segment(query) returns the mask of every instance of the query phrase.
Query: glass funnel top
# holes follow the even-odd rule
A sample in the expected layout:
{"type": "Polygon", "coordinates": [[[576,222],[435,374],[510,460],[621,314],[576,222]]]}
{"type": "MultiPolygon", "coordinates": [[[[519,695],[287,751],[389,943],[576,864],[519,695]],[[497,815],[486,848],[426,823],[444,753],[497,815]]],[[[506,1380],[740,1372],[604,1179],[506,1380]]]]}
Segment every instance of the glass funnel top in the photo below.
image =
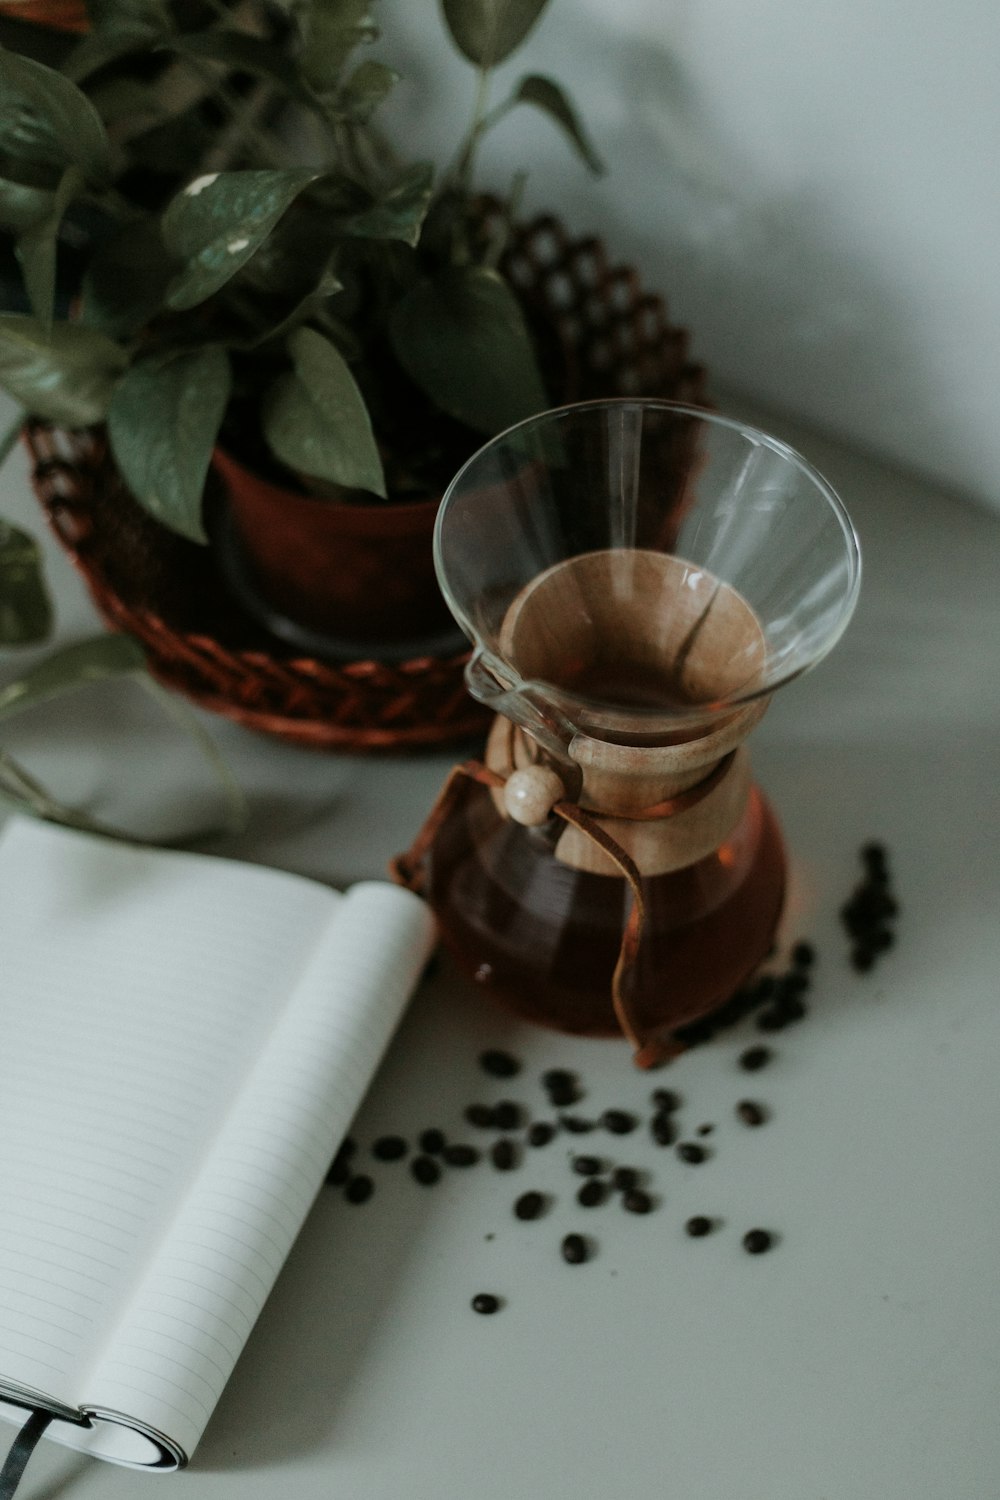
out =
{"type": "Polygon", "coordinates": [[[567,407],[529,419],[489,442],[459,472],[443,499],[434,540],[437,574],[450,609],[477,647],[469,678],[473,693],[519,721],[542,715],[560,737],[580,731],[600,737],[676,737],[771,692],[816,664],[836,642],[850,619],[861,583],[858,539],[840,502],[824,479],[791,448],[764,433],[711,413],[670,403],[625,399],[567,407]]]}

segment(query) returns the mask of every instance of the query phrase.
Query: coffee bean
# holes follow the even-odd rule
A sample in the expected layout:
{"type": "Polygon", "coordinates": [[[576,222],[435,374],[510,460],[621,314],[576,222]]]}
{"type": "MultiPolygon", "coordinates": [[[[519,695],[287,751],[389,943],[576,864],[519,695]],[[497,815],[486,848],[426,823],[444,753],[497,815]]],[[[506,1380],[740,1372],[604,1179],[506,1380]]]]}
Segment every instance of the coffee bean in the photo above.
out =
{"type": "Polygon", "coordinates": [[[704,1137],[710,1135],[714,1130],[714,1124],[710,1123],[704,1123],[697,1128],[697,1135],[704,1137]]]}
{"type": "Polygon", "coordinates": [[[428,1155],[420,1155],[411,1160],[410,1167],[411,1173],[416,1181],[423,1185],[431,1185],[439,1181],[441,1174],[441,1170],[436,1160],[428,1155]]]}
{"type": "Polygon", "coordinates": [[[357,1205],[365,1203],[372,1195],[374,1191],[374,1183],[370,1177],[364,1174],[358,1174],[350,1178],[346,1186],[344,1195],[348,1202],[357,1205]]]}
{"type": "Polygon", "coordinates": [[[528,1142],[533,1147],[540,1147],[550,1143],[555,1136],[556,1132],[555,1126],[546,1121],[539,1121],[532,1124],[528,1132],[528,1142]]]}
{"type": "Polygon", "coordinates": [[[658,1110],[669,1111],[678,1109],[682,1102],[679,1095],[673,1090],[661,1087],[654,1090],[651,1097],[653,1104],[657,1106],[658,1110]]]}
{"type": "Polygon", "coordinates": [[[765,1032],[776,1032],[782,1030],[786,1023],[785,1018],[780,1009],[776,1007],[770,1007],[758,1014],[756,1024],[758,1029],[765,1032]]]}
{"type": "Polygon", "coordinates": [[[480,1153],[478,1149],[468,1144],[453,1144],[445,1146],[442,1155],[444,1161],[450,1166],[466,1168],[475,1164],[480,1160],[480,1153]]]}
{"type": "Polygon", "coordinates": [[[708,1235],[712,1229],[712,1221],[704,1215],[697,1215],[688,1219],[685,1224],[685,1232],[692,1237],[702,1237],[708,1235]]]}
{"type": "Polygon", "coordinates": [[[640,1175],[637,1169],[627,1166],[621,1166],[614,1169],[611,1179],[612,1188],[625,1192],[629,1191],[637,1186],[640,1179],[640,1175]]]}
{"type": "Polygon", "coordinates": [[[802,969],[811,967],[815,963],[816,951],[812,944],[806,941],[800,941],[795,943],[791,951],[791,962],[798,968],[802,969]]]}
{"type": "Polygon", "coordinates": [[[491,1106],[475,1103],[469,1105],[464,1112],[464,1117],[468,1123],[480,1128],[493,1128],[496,1124],[496,1112],[491,1106]]]}
{"type": "Polygon", "coordinates": [[[498,1129],[506,1131],[519,1129],[524,1122],[524,1111],[521,1105],[508,1101],[501,1101],[494,1106],[493,1113],[493,1122],[498,1129]]]}
{"type": "Polygon", "coordinates": [[[446,1139],[443,1132],[436,1128],[427,1128],[418,1137],[421,1150],[431,1155],[436,1155],[442,1152],[446,1143],[446,1139]]]}
{"type": "Polygon", "coordinates": [[[637,1214],[646,1214],[652,1210],[653,1204],[651,1197],[641,1188],[632,1188],[622,1196],[622,1205],[627,1211],[637,1214]]]}
{"type": "Polygon", "coordinates": [[[697,1164],[703,1162],[706,1158],[706,1150],[701,1145],[691,1142],[683,1142],[676,1147],[676,1153],[680,1159],[690,1164],[697,1164]]]}
{"type": "Polygon", "coordinates": [[[560,1115],[559,1119],[561,1126],[571,1133],[586,1133],[592,1131],[596,1128],[596,1122],[579,1116],[560,1115]]]}
{"type": "Polygon", "coordinates": [[[542,1193],[535,1191],[530,1191],[521,1195],[514,1203],[514,1213],[518,1219],[526,1221],[537,1219],[544,1211],[546,1207],[546,1200],[542,1193]]]}
{"type": "Polygon", "coordinates": [[[489,1049],[480,1054],[479,1061],[480,1067],[489,1075],[496,1078],[508,1078],[516,1075],[521,1069],[521,1063],[508,1052],[498,1049],[489,1049]]]}
{"type": "Polygon", "coordinates": [[[773,1243],[773,1236],[769,1231],[759,1228],[748,1231],[743,1237],[742,1244],[744,1249],[751,1254],[758,1254],[763,1253],[770,1249],[773,1243]]]}
{"type": "Polygon", "coordinates": [[[543,1074],[542,1081],[552,1107],[561,1108],[574,1103],[583,1097],[583,1091],[575,1075],[565,1070],[554,1069],[543,1074]]]}
{"type": "Polygon", "coordinates": [[[765,1046],[761,1045],[751,1047],[742,1052],[738,1060],[739,1066],[746,1071],[757,1071],[767,1065],[773,1057],[772,1050],[765,1046]]]}
{"type": "Polygon", "coordinates": [[[609,1109],[604,1112],[601,1118],[601,1123],[605,1129],[614,1134],[620,1135],[627,1134],[634,1130],[638,1123],[637,1117],[629,1112],[619,1109],[609,1109]]]}
{"type": "Polygon", "coordinates": [[[861,855],[862,860],[869,869],[880,870],[885,868],[887,860],[887,850],[885,845],[877,841],[868,841],[862,846],[861,855]]]}
{"type": "Polygon", "coordinates": [[[372,1153],[379,1160],[388,1162],[400,1159],[407,1154],[408,1146],[404,1138],[397,1135],[386,1135],[378,1138],[373,1144],[372,1153]]]}
{"type": "Polygon", "coordinates": [[[561,1253],[563,1258],[567,1263],[575,1265],[584,1263],[590,1256],[590,1248],[586,1239],[578,1233],[570,1233],[565,1236],[561,1243],[561,1253]]]}
{"type": "Polygon", "coordinates": [[[506,1171],[514,1169],[518,1163],[518,1155],[515,1143],[507,1137],[502,1137],[494,1143],[491,1149],[490,1156],[493,1166],[498,1170],[506,1171]]]}
{"type": "Polygon", "coordinates": [[[675,1142],[677,1135],[677,1128],[670,1113],[661,1110],[652,1117],[650,1124],[650,1131],[655,1142],[661,1146],[669,1146],[675,1142]]]}
{"type": "Polygon", "coordinates": [[[479,1314],[488,1315],[495,1313],[501,1305],[500,1299],[491,1293],[478,1293],[471,1300],[471,1308],[479,1314]]]}
{"type": "Polygon", "coordinates": [[[736,1106],[736,1114],[743,1123],[752,1127],[759,1126],[767,1120],[767,1114],[763,1106],[752,1100],[740,1100],[736,1106]]]}
{"type": "Polygon", "coordinates": [[[603,1204],[607,1195],[607,1185],[597,1178],[591,1177],[582,1184],[576,1196],[578,1204],[585,1207],[594,1207],[603,1204]]]}
{"type": "Polygon", "coordinates": [[[580,1176],[594,1176],[600,1173],[604,1165],[598,1157],[587,1155],[582,1155],[574,1158],[572,1162],[572,1170],[580,1176]]]}

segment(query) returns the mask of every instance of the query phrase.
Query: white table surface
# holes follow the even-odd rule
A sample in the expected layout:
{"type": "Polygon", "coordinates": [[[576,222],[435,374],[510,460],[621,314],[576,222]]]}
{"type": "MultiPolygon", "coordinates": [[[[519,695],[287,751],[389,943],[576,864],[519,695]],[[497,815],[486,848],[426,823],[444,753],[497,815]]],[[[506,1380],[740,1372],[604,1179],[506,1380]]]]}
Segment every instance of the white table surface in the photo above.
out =
{"type": "MultiPolygon", "coordinates": [[[[862,536],[865,572],[861,604],[848,635],[814,674],[780,693],[752,742],[756,773],[778,809],[793,856],[787,936],[812,939],[820,953],[809,1018],[774,1038],[775,1061],[761,1074],[741,1073],[735,1058],[757,1034],[750,1023],[651,1076],[636,1072],[622,1044],[561,1039],[506,1018],[445,966],[416,998],[353,1128],[362,1150],[383,1130],[411,1136],[431,1123],[468,1140],[461,1112],[472,1099],[514,1098],[545,1115],[538,1075],[552,1065],[578,1069],[589,1088],[581,1112],[618,1104],[646,1112],[651,1087],[668,1084],[683,1096],[686,1131],[711,1122],[711,1160],[688,1167],[644,1136],[560,1138],[512,1174],[481,1165],[422,1190],[400,1165],[375,1165],[376,1196],[359,1208],[324,1188],[188,1470],[166,1482],[189,1500],[470,1500],[602,1500],[618,1494],[672,1500],[995,1500],[1000,1493],[1000,866],[997,813],[1000,520],[790,423],[726,403],[796,444],[841,491],[862,536]],[[901,908],[896,949],[868,976],[852,972],[837,911],[859,876],[858,847],[872,837],[887,842],[901,908]],[[573,1146],[646,1168],[659,1205],[648,1217],[575,1206],[567,1156],[573,1146]],[[484,1045],[508,1046],[524,1061],[519,1079],[491,1084],[475,1063],[484,1045]],[[532,1186],[555,1195],[550,1213],[531,1225],[512,1217],[513,1197],[532,1186]],[[599,1253],[580,1268],[562,1263],[558,1240],[572,1227],[592,1234],[599,1253]],[[746,1095],[766,1102],[772,1118],[757,1131],[738,1124],[732,1105],[746,1095]],[[780,1235],[771,1253],[751,1258],[740,1246],[743,1231],[759,1224],[780,1235]],[[682,1224],[697,1211],[721,1221],[708,1239],[688,1239],[682,1224]],[[469,1298],[486,1289],[506,1299],[492,1319],[472,1313],[469,1298]]],[[[219,850],[343,883],[374,874],[412,837],[454,755],[375,759],[299,750],[204,716],[252,799],[251,827],[219,850]]],[[[36,773],[104,815],[165,832],[207,812],[214,794],[199,764],[132,689],[100,688],[11,723],[4,740],[36,773]]],[[[42,1443],[23,1482],[24,1500],[131,1500],[157,1481],[42,1443]]],[[[49,546],[64,638],[87,634],[95,617],[65,559],[49,546]]],[[[19,452],[0,475],[2,513],[41,530],[19,452]]],[[[0,661],[4,679],[34,657],[21,652],[0,661]]]]}

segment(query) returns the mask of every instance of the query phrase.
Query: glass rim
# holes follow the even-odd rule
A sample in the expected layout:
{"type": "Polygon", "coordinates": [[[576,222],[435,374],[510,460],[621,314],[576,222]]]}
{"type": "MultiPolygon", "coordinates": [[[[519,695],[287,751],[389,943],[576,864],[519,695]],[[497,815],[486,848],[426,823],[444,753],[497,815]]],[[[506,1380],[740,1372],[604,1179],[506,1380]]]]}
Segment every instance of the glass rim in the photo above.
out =
{"type": "MultiPolygon", "coordinates": [[[[707,714],[711,719],[767,696],[811,670],[834,648],[850,622],[860,594],[862,561],[859,537],[848,511],[833,486],[811,462],[792,445],[753,424],[721,414],[712,409],[656,397],[622,396],[571,402],[536,413],[513,424],[483,442],[458,469],[442,495],[433,531],[433,559],[438,582],[448,608],[474,647],[476,658],[495,659],[492,650],[484,645],[466,611],[453,596],[442,557],[442,537],[451,503],[459,493],[470,470],[490,451],[498,449],[519,431],[554,423],[576,413],[620,410],[657,411],[696,419],[707,427],[727,430],[757,446],[766,447],[797,470],[823,498],[841,530],[848,580],[835,619],[819,649],[809,658],[776,677],[713,704],[692,704],[687,712],[648,710],[649,720],[692,721],[707,714]]],[[[594,709],[594,701],[543,680],[523,679],[517,674],[520,691],[535,685],[585,709],[594,709]]]]}

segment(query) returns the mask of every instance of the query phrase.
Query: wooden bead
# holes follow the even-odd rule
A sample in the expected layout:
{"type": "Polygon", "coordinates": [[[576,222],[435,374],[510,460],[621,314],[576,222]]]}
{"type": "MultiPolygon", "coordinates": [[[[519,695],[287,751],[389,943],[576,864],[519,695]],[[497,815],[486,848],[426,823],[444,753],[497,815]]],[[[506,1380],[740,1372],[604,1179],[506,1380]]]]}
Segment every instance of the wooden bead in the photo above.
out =
{"type": "Polygon", "coordinates": [[[539,826],[547,820],[554,805],[565,796],[564,786],[556,772],[546,766],[534,765],[513,772],[506,781],[503,794],[505,808],[510,818],[525,826],[539,826]]]}

